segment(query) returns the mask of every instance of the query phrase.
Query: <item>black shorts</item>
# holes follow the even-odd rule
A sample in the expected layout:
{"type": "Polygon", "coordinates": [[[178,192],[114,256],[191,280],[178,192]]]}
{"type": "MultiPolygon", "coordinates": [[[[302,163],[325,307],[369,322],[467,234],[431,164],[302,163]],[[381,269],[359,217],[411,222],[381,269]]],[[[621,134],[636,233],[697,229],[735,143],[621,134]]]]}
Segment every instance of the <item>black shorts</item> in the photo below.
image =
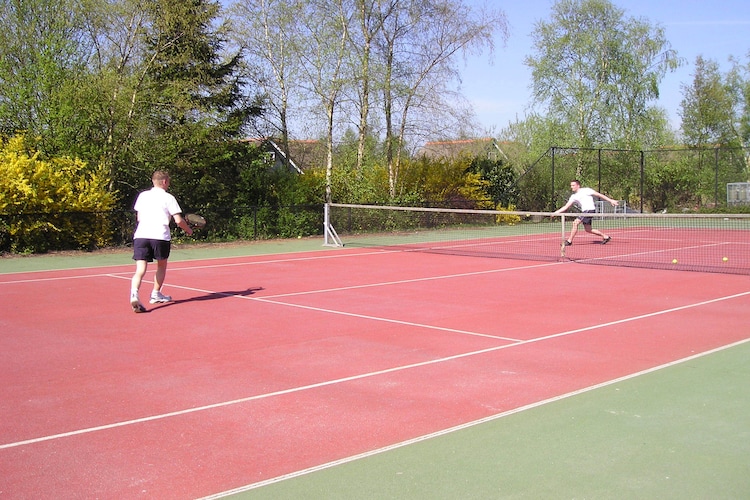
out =
{"type": "MultiPolygon", "coordinates": [[[[593,218],[590,216],[584,216],[582,215],[577,218],[585,225],[589,227],[592,223],[593,218]]],[[[582,213],[587,214],[591,214],[595,213],[595,210],[589,210],[582,213]]]]}
{"type": "Polygon", "coordinates": [[[141,238],[135,238],[133,244],[134,251],[133,256],[133,260],[143,260],[147,262],[152,262],[155,260],[165,260],[169,257],[171,249],[171,242],[169,241],[141,238]]]}

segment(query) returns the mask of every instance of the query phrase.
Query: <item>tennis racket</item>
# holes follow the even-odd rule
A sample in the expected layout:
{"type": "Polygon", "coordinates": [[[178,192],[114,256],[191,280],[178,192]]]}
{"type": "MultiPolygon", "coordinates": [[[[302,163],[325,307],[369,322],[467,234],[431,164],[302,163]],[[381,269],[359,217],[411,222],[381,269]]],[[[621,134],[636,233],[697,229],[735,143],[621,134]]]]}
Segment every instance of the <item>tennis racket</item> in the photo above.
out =
{"type": "Polygon", "coordinates": [[[192,213],[187,213],[184,217],[189,226],[193,229],[200,229],[206,226],[206,219],[200,215],[192,213]]]}

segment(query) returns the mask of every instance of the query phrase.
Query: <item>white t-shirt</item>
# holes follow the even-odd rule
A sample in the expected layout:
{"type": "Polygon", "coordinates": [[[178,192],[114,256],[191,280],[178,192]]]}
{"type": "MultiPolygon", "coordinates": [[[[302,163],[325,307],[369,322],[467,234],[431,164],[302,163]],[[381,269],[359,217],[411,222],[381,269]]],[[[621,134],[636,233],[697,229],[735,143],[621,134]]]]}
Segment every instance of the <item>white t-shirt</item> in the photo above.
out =
{"type": "Polygon", "coordinates": [[[171,234],[169,225],[173,215],[183,212],[174,197],[161,188],[153,187],[152,189],[140,193],[135,202],[134,208],[138,213],[138,224],[134,234],[134,238],[141,238],[171,241],[171,234]]]}
{"type": "Polygon", "coordinates": [[[596,191],[591,188],[585,187],[580,187],[577,192],[572,194],[570,198],[574,203],[578,205],[581,211],[594,211],[596,208],[593,197],[596,191]]]}

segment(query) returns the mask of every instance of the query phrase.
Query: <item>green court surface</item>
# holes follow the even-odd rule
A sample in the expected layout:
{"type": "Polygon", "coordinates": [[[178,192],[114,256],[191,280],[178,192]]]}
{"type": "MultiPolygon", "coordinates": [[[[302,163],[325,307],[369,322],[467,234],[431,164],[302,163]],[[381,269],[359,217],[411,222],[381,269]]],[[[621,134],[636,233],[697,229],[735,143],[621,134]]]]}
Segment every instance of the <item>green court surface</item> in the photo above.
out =
{"type": "Polygon", "coordinates": [[[264,499],[590,499],[750,499],[750,341],[738,345],[587,391],[451,432],[235,494],[232,498],[264,499]]]}
{"type": "MultiPolygon", "coordinates": [[[[324,246],[322,236],[288,240],[269,240],[214,244],[173,241],[170,262],[175,262],[202,259],[309,251],[331,249],[324,246]]],[[[132,248],[125,247],[91,252],[58,252],[46,254],[22,256],[18,255],[3,255],[0,259],[0,273],[25,272],[58,269],[65,269],[119,265],[132,265],[132,248]]]]}

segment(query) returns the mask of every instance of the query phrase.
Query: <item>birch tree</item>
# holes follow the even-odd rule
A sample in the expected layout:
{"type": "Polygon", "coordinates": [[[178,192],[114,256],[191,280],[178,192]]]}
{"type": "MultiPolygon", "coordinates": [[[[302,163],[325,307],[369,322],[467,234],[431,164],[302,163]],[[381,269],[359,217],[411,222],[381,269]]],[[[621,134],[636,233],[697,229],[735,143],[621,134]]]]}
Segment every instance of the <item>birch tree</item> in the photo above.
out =
{"type": "Polygon", "coordinates": [[[534,105],[543,108],[553,118],[567,125],[572,146],[584,147],[609,146],[636,146],[643,141],[639,131],[663,122],[652,108],[659,95],[659,84],[666,72],[676,69],[682,62],[666,40],[663,28],[651,24],[646,20],[626,17],[625,12],[606,0],[560,0],[553,7],[549,21],[538,21],[532,34],[534,54],[526,58],[526,63],[532,70],[534,105]]]}
{"type": "Polygon", "coordinates": [[[234,23],[233,37],[237,45],[241,47],[245,56],[246,72],[258,86],[263,95],[264,112],[261,117],[268,127],[260,131],[261,135],[279,138],[287,160],[289,156],[290,120],[299,99],[299,82],[302,72],[300,53],[303,49],[305,42],[302,29],[302,17],[305,13],[307,2],[300,0],[245,0],[234,3],[231,10],[234,23]]]}
{"type": "Polygon", "coordinates": [[[449,96],[448,83],[456,80],[458,58],[463,53],[469,53],[486,47],[493,48],[493,34],[498,31],[503,39],[507,38],[507,24],[504,14],[500,11],[488,9],[474,10],[462,2],[447,0],[420,0],[416,2],[397,2],[393,13],[384,21],[382,33],[379,40],[379,56],[382,67],[383,114],[385,123],[385,144],[391,196],[395,198],[400,166],[407,136],[418,137],[419,118],[414,117],[421,112],[421,119],[429,114],[438,119],[446,119],[455,108],[446,105],[442,98],[449,96]]]}

